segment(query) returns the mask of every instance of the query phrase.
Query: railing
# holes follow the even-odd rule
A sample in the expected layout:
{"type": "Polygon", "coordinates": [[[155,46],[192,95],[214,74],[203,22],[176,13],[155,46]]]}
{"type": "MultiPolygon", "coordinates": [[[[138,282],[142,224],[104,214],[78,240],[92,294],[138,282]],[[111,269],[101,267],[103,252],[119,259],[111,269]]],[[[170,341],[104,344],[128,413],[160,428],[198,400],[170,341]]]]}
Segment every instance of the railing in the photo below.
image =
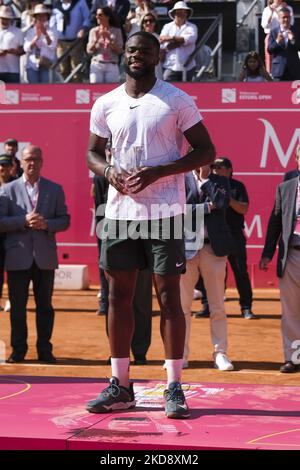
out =
{"type": "MultiPolygon", "coordinates": [[[[215,18],[213,22],[209,27],[197,44],[195,49],[184,64],[183,73],[183,81],[187,81],[187,68],[191,61],[192,61],[199,51],[206,43],[215,31],[218,29],[218,41],[211,53],[211,59],[213,60],[216,54],[218,54],[217,77],[219,81],[221,79],[222,69],[222,44],[223,22],[223,16],[224,15],[220,14],[216,17],[205,17],[208,18],[215,18]]],[[[198,79],[202,76],[206,69],[206,65],[203,65],[197,73],[196,78],[198,79]]]]}
{"type": "MultiPolygon", "coordinates": [[[[55,79],[56,73],[55,73],[60,64],[69,56],[73,49],[74,49],[84,40],[81,38],[77,38],[68,48],[52,65],[49,71],[49,83],[55,83],[55,79]]],[[[84,67],[90,58],[89,56],[85,56],[82,62],[76,66],[76,68],[72,70],[72,71],[67,78],[62,81],[63,83],[67,83],[72,79],[74,75],[84,67]]]]}
{"type": "Polygon", "coordinates": [[[259,3],[260,3],[260,0],[253,0],[252,2],[242,17],[238,23],[237,21],[236,27],[237,29],[241,27],[244,23],[247,18],[255,6],[259,3]]]}

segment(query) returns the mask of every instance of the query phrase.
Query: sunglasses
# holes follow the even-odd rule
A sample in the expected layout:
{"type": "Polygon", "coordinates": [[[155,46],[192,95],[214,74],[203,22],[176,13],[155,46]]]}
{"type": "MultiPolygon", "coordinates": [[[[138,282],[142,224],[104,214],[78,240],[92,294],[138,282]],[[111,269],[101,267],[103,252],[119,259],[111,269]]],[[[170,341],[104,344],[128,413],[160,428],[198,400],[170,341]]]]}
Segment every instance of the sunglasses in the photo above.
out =
{"type": "Polygon", "coordinates": [[[147,19],[143,21],[144,24],[149,23],[156,23],[156,21],[152,19],[147,19]]]}

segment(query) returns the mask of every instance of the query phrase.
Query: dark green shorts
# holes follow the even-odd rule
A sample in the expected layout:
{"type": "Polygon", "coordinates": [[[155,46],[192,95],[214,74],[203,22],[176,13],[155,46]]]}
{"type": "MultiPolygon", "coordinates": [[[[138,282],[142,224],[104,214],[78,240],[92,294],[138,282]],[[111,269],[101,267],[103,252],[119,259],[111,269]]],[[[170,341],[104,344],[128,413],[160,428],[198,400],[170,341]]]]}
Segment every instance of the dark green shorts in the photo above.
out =
{"type": "Polygon", "coordinates": [[[136,269],[141,270],[148,267],[155,273],[161,275],[177,275],[185,272],[185,251],[183,233],[183,215],[168,218],[148,221],[129,221],[105,219],[103,225],[101,232],[102,243],[100,261],[100,267],[105,270],[118,270],[131,271],[136,269]]]}

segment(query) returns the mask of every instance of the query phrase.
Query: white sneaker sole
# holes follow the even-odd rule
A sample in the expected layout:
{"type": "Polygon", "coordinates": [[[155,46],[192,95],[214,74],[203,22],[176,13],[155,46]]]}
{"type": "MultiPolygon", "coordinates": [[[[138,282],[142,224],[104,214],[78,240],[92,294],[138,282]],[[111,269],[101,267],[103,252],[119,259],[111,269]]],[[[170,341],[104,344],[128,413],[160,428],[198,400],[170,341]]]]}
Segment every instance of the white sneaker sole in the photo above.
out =
{"type": "Polygon", "coordinates": [[[112,404],[107,406],[103,406],[102,409],[97,410],[96,408],[91,407],[91,409],[89,409],[89,407],[86,408],[88,412],[93,413],[106,413],[111,411],[122,410],[130,409],[135,407],[136,403],[136,401],[134,400],[135,401],[123,403],[125,402],[114,403],[112,404]]]}

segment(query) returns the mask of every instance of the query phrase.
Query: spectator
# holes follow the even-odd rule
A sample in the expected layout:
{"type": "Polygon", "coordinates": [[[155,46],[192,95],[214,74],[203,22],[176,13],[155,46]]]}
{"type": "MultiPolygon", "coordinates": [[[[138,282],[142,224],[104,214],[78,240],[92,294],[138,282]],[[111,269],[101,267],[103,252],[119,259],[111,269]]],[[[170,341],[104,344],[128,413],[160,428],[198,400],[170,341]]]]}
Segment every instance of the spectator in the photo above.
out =
{"type": "MultiPolygon", "coordinates": [[[[187,261],[185,274],[181,276],[180,285],[180,295],[186,322],[186,330],[183,369],[188,367],[189,341],[191,314],[194,286],[201,274],[204,281],[211,310],[210,324],[212,341],[214,348],[214,359],[215,367],[223,371],[232,371],[234,367],[227,355],[227,322],[224,304],[224,284],[227,256],[234,251],[234,242],[225,218],[226,208],[228,207],[230,196],[228,179],[211,173],[208,165],[186,175],[187,204],[192,206],[193,222],[195,226],[197,214],[196,206],[203,203],[204,217],[204,245],[200,248],[189,249],[186,239],[186,255],[187,261]]],[[[188,242],[197,243],[189,237],[188,242]]]]}
{"type": "Polygon", "coordinates": [[[300,62],[298,54],[298,50],[300,50],[300,31],[293,26],[291,26],[291,19],[290,10],[285,7],[280,10],[278,14],[279,16],[279,21],[280,25],[271,30],[269,40],[268,52],[272,55],[272,74],[273,78],[281,81],[296,80],[300,78],[300,62]]]}
{"type": "Polygon", "coordinates": [[[7,362],[12,363],[22,362],[26,356],[27,344],[26,306],[28,298],[29,282],[33,281],[33,290],[36,304],[37,346],[38,357],[40,361],[54,364],[56,360],[52,353],[52,345],[50,341],[54,323],[54,311],[51,303],[54,283],[54,271],[58,266],[55,237],[55,233],[67,229],[69,225],[69,216],[67,212],[63,190],[60,186],[40,176],[43,161],[41,149],[31,145],[24,149],[22,155],[22,164],[25,174],[20,178],[4,186],[0,198],[0,231],[6,234],[5,248],[6,252],[5,265],[8,275],[8,281],[9,297],[11,305],[11,338],[12,352],[7,362]]]}
{"type": "Polygon", "coordinates": [[[150,0],[135,0],[136,7],[135,10],[135,14],[137,21],[137,22],[141,28],[142,18],[148,13],[156,14],[155,13],[155,12],[152,4],[150,0]]]}
{"type": "Polygon", "coordinates": [[[262,60],[258,53],[254,51],[250,51],[247,55],[244,61],[239,77],[239,81],[246,82],[261,82],[272,81],[272,77],[270,75],[266,70],[262,60]]]}
{"type": "MultiPolygon", "coordinates": [[[[150,12],[145,14],[141,21],[141,30],[144,31],[148,32],[152,34],[159,40],[158,29],[158,23],[156,15],[150,12]]],[[[161,60],[158,65],[157,65],[155,69],[155,73],[157,78],[162,79],[163,77],[161,60]]],[[[163,55],[161,54],[160,58],[162,59],[163,55]]]]}
{"type": "Polygon", "coordinates": [[[12,22],[15,18],[11,7],[2,5],[0,8],[0,80],[1,80],[7,83],[20,83],[20,56],[24,53],[23,48],[23,35],[20,29],[12,25],[12,22]]]}
{"type": "Polygon", "coordinates": [[[291,25],[294,25],[294,20],[293,11],[292,7],[287,5],[283,0],[268,0],[268,5],[264,9],[262,15],[261,25],[263,28],[266,35],[264,45],[265,43],[265,64],[267,72],[271,74],[271,57],[268,51],[269,37],[270,31],[274,28],[279,26],[278,12],[282,7],[286,7],[290,10],[291,18],[291,25]]]}
{"type": "Polygon", "coordinates": [[[26,55],[26,70],[29,83],[49,83],[49,69],[55,60],[55,54],[57,43],[57,37],[56,32],[49,27],[48,23],[50,16],[50,12],[42,3],[35,6],[33,13],[34,23],[25,33],[24,48],[26,55]]]}
{"type": "MultiPolygon", "coordinates": [[[[194,50],[197,39],[197,26],[187,20],[192,16],[193,10],[183,1],[178,1],[169,12],[169,16],[173,19],[173,21],[164,25],[160,35],[160,41],[165,52],[165,58],[163,64],[164,69],[163,78],[167,81],[183,81],[183,71],[185,63],[194,50]]],[[[192,80],[196,65],[195,60],[192,60],[187,69],[187,80],[192,80]]]]}
{"type": "Polygon", "coordinates": [[[117,22],[112,11],[109,7],[98,8],[96,15],[98,26],[90,30],[88,43],[87,46],[87,52],[92,55],[93,53],[90,68],[90,83],[117,83],[119,80],[119,73],[118,60],[123,48],[123,42],[121,29],[117,27],[117,22]]]}
{"type": "MultiPolygon", "coordinates": [[[[60,58],[76,41],[76,45],[65,59],[60,65],[60,71],[63,79],[66,79],[76,67],[78,65],[82,62],[84,50],[83,41],[89,30],[90,26],[90,12],[87,5],[86,0],[57,0],[54,6],[52,15],[50,21],[50,27],[57,30],[58,34],[58,38],[57,57],[60,58]]],[[[74,81],[81,81],[80,73],[77,73],[73,78],[74,81]]]]}
{"type": "Polygon", "coordinates": [[[300,145],[298,145],[295,152],[296,156],[296,159],[295,157],[297,168],[284,174],[284,181],[288,181],[288,180],[299,176],[300,174],[300,145]]]}
{"type": "Polygon", "coordinates": [[[17,157],[18,147],[18,141],[14,138],[8,138],[4,143],[4,153],[12,159],[12,164],[11,175],[13,178],[17,178],[21,176],[23,173],[23,171],[21,167],[19,158],[17,157]]]}

